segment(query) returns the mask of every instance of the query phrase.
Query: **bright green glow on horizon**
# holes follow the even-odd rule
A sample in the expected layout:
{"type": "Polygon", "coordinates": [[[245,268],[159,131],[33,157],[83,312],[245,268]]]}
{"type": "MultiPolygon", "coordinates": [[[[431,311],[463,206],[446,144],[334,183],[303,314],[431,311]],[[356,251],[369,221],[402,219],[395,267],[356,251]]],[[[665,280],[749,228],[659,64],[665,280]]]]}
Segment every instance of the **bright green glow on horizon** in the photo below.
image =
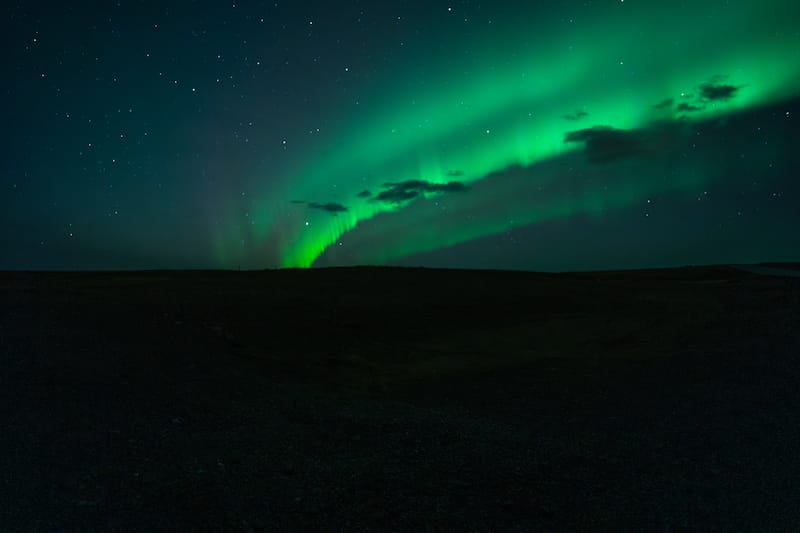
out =
{"type": "MultiPolygon", "coordinates": [[[[413,70],[388,77],[371,90],[386,96],[335,126],[326,151],[309,159],[280,194],[271,191],[260,216],[264,238],[278,244],[282,267],[307,267],[340,238],[361,223],[383,213],[395,211],[394,227],[412,204],[400,207],[356,197],[361,190],[380,191],[383,183],[416,180],[440,183],[456,180],[477,185],[487,175],[516,165],[525,167],[549,160],[581,146],[563,143],[566,132],[601,125],[622,129],[641,128],[655,121],[710,118],[800,95],[800,41],[796,27],[800,9],[792,2],[762,2],[722,8],[711,4],[673,9],[673,2],[626,3],[618,6],[619,12],[588,20],[577,30],[561,32],[533,22],[522,28],[500,28],[483,36],[481,52],[470,57],[468,62],[441,66],[432,61],[419,64],[420,72],[433,74],[409,89],[398,89],[413,70]],[[704,110],[686,114],[677,111],[676,104],[696,102],[699,85],[724,75],[724,84],[740,88],[732,100],[709,102],[704,110]],[[349,209],[335,215],[288,204],[296,198],[314,202],[338,202],[349,209]],[[675,104],[658,110],[653,106],[671,97],[675,104]],[[564,118],[579,111],[588,114],[577,121],[564,118]]],[[[557,199],[546,205],[509,203],[507,210],[491,209],[470,224],[455,224],[446,231],[419,232],[402,245],[386,244],[387,248],[372,255],[388,260],[507,230],[509,218],[518,225],[628,205],[659,187],[691,188],[703,184],[703,175],[669,184],[623,183],[594,203],[589,195],[579,202],[557,199]]]]}

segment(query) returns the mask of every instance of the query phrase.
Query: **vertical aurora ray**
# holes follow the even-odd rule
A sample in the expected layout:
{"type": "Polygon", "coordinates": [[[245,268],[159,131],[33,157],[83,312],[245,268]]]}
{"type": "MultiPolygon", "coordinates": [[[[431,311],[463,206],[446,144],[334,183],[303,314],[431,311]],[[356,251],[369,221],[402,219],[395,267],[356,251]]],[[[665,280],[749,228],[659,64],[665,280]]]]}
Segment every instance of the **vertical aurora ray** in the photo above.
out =
{"type": "Polygon", "coordinates": [[[702,187],[706,178],[699,172],[665,182],[653,179],[613,183],[611,192],[595,184],[573,192],[558,180],[564,180],[562,172],[541,172],[534,185],[562,191],[543,200],[523,193],[532,184],[520,180],[517,190],[492,191],[492,175],[516,168],[533,168],[565,158],[582,144],[564,142],[568,132],[600,126],[626,130],[649,127],[650,123],[693,123],[800,96],[800,36],[796,29],[800,8],[793,2],[742,3],[722,8],[715,3],[679,8],[669,2],[628,3],[620,5],[617,13],[593,16],[589,12],[577,27],[560,32],[532,11],[515,27],[496,28],[482,33],[469,60],[441,64],[443,53],[384,77],[369,87],[370,103],[334,125],[325,148],[308,157],[280,190],[266,192],[261,214],[263,240],[274,244],[282,267],[308,267],[346,234],[369,223],[371,261],[380,262],[545,220],[622,207],[658,190],[702,187]],[[452,181],[467,183],[472,190],[462,195],[422,194],[412,202],[381,202],[374,197],[390,184],[414,180],[440,185],[452,181]],[[454,218],[445,223],[434,212],[438,200],[471,207],[472,220],[454,218]],[[347,208],[334,214],[291,203],[295,198],[308,202],[335,202],[347,208]],[[735,88],[729,99],[712,92],[704,99],[702,86],[735,88]],[[435,229],[420,222],[430,219],[435,229]],[[366,189],[370,197],[358,197],[366,189]]]}

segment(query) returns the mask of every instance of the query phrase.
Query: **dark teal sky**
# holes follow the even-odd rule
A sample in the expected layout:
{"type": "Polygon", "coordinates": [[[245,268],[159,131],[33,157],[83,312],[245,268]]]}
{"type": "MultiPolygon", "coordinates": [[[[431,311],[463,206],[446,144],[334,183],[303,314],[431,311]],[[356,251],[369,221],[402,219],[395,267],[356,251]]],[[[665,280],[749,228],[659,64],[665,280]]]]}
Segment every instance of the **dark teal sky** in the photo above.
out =
{"type": "Polygon", "coordinates": [[[113,3],[102,7],[65,3],[27,3],[2,7],[6,81],[2,106],[4,158],[0,164],[0,269],[230,268],[383,264],[559,270],[798,260],[800,216],[797,149],[800,88],[800,5],[789,1],[626,2],[237,2],[113,3]]]}

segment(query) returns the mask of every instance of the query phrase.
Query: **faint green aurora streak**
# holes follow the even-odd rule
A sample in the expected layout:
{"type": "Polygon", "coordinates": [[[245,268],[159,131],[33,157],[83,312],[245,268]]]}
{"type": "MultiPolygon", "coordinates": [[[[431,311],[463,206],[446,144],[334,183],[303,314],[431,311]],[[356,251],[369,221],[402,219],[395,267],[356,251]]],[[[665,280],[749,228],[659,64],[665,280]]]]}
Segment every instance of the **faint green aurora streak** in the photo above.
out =
{"type": "MultiPolygon", "coordinates": [[[[653,8],[654,23],[645,29],[633,22],[642,16],[622,14],[616,21],[600,20],[587,31],[565,35],[542,31],[541,43],[515,60],[490,40],[465,73],[462,65],[442,67],[417,90],[400,92],[401,78],[391,77],[372,89],[384,95],[382,103],[338,123],[326,150],[309,159],[279,194],[272,190],[263,207],[264,239],[276,245],[282,267],[307,267],[347,232],[382,213],[391,213],[386,230],[396,232],[404,216],[431,216],[425,200],[395,205],[357,196],[363,190],[380,191],[384,183],[417,180],[440,184],[455,180],[470,183],[479,194],[464,195],[463,203],[483,202],[492,207],[472,221],[455,221],[398,242],[388,239],[371,257],[387,260],[503,231],[518,225],[627,205],[663,187],[702,187],[703,175],[686,176],[668,183],[649,181],[618,183],[592,200],[592,191],[582,191],[580,202],[568,193],[547,202],[510,198],[506,204],[480,184],[488,175],[514,166],[526,167],[556,158],[580,146],[563,142],[568,132],[600,125],[623,129],[642,128],[654,122],[703,119],[771,103],[800,94],[800,38],[794,26],[800,8],[784,2],[771,5],[733,7],[711,19],[701,9],[696,19],[687,22],[684,11],[669,9],[667,2],[653,8]],[[698,101],[698,87],[720,75],[719,83],[739,88],[735,98],[706,101],[703,109],[687,113],[676,108],[682,103],[690,105],[698,101]],[[348,210],[332,214],[289,205],[294,197],[315,202],[338,202],[348,210]],[[661,108],[654,107],[668,98],[674,102],[661,108]],[[557,51],[548,57],[541,50],[557,51]]],[[[507,35],[508,49],[523,38],[516,32],[516,38],[507,35]]],[[[424,64],[421,70],[436,72],[436,65],[424,64]]]]}

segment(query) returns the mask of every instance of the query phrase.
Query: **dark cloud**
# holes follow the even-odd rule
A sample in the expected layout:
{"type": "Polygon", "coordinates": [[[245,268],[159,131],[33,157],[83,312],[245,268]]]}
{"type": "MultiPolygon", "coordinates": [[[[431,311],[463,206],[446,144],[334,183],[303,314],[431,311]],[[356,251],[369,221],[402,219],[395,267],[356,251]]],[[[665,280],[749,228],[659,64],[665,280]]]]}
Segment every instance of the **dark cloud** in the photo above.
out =
{"type": "Polygon", "coordinates": [[[704,83],[699,87],[702,98],[711,101],[726,101],[734,98],[740,87],[738,87],[726,84],[708,83],[704,83]]]}
{"type": "Polygon", "coordinates": [[[659,156],[675,145],[680,135],[681,125],[674,122],[655,123],[645,128],[628,130],[618,129],[608,126],[600,126],[568,132],[564,139],[564,143],[583,143],[586,157],[591,163],[604,163],[633,158],[659,156]]]}
{"type": "Polygon", "coordinates": [[[658,109],[663,109],[669,107],[674,103],[674,99],[672,98],[666,98],[659,103],[652,106],[653,108],[658,109]]]}
{"type": "Polygon", "coordinates": [[[618,129],[607,126],[595,126],[595,127],[568,132],[564,139],[564,143],[584,143],[586,156],[592,162],[603,163],[640,155],[643,151],[641,140],[634,130],[626,130],[618,129]]]}
{"type": "Polygon", "coordinates": [[[584,117],[588,116],[588,113],[584,111],[580,110],[573,113],[568,114],[563,116],[564,119],[570,121],[577,121],[584,117]]]}
{"type": "Polygon", "coordinates": [[[468,190],[468,188],[463,182],[455,181],[451,181],[444,184],[430,184],[427,188],[425,192],[443,193],[464,192],[468,190]]]}
{"type": "Polygon", "coordinates": [[[424,195],[429,194],[441,194],[468,191],[468,187],[462,182],[456,181],[451,181],[447,183],[439,184],[421,180],[409,180],[401,182],[388,182],[383,185],[385,189],[375,196],[374,200],[385,203],[398,204],[407,202],[424,195]]]}
{"type": "Polygon", "coordinates": [[[308,204],[308,208],[325,211],[335,215],[339,213],[348,211],[348,208],[346,206],[336,203],[320,203],[312,202],[308,204]]]}
{"type": "Polygon", "coordinates": [[[677,111],[686,112],[695,112],[700,111],[704,108],[703,107],[697,106],[685,102],[681,102],[677,107],[677,111]]]}
{"type": "Polygon", "coordinates": [[[459,170],[450,170],[446,173],[448,177],[459,177],[464,175],[463,171],[459,170]]]}
{"type": "Polygon", "coordinates": [[[364,190],[357,194],[358,199],[359,198],[367,198],[371,196],[373,196],[372,195],[371,191],[367,190],[364,190]]]}
{"type": "Polygon", "coordinates": [[[411,200],[415,198],[419,195],[418,191],[410,189],[403,189],[399,187],[392,187],[379,193],[374,200],[385,203],[400,204],[411,200]]]}
{"type": "Polygon", "coordinates": [[[348,208],[342,204],[330,202],[329,203],[309,202],[301,200],[292,200],[291,203],[294,204],[304,204],[308,206],[308,208],[313,209],[325,211],[335,215],[339,213],[348,211],[348,208]]]}

